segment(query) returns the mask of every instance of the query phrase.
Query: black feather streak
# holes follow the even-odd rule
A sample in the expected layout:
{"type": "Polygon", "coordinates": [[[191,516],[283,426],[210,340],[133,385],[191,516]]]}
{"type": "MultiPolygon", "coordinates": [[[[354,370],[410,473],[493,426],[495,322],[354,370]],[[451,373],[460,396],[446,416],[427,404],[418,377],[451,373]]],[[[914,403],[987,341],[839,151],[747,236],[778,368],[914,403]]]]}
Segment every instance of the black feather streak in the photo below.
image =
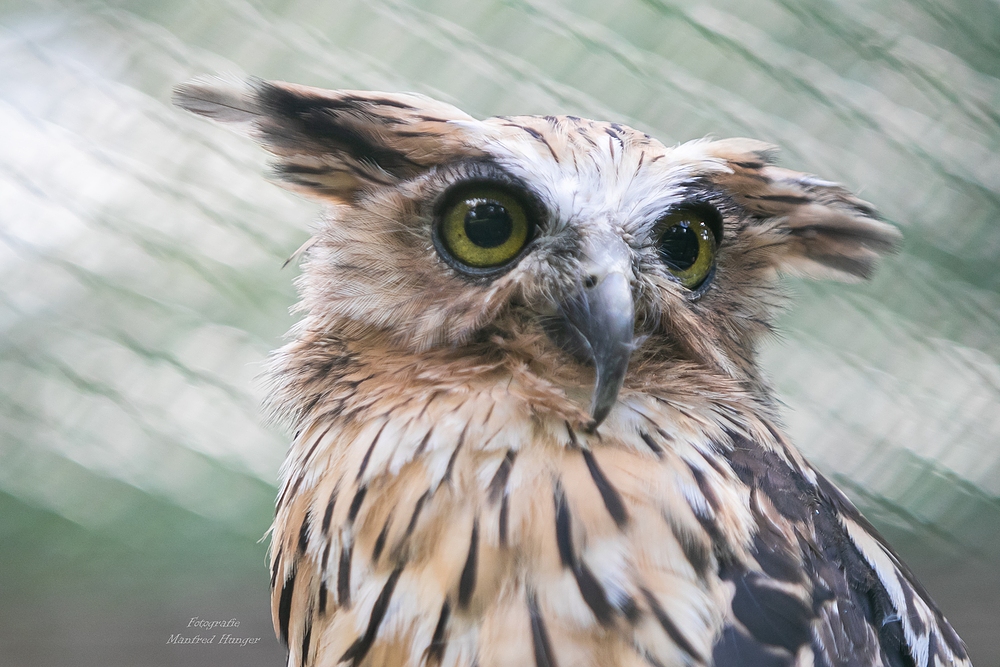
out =
{"type": "Polygon", "coordinates": [[[296,572],[294,567],[283,583],[279,600],[278,611],[279,628],[280,638],[283,644],[287,645],[288,641],[288,632],[292,599],[295,584],[296,572]]]}
{"type": "Polygon", "coordinates": [[[509,504],[509,497],[504,493],[501,503],[498,522],[499,538],[500,547],[507,547],[508,543],[509,504]]]}
{"type": "MultiPolygon", "coordinates": [[[[673,642],[685,652],[697,661],[704,662],[704,658],[699,653],[682,633],[673,621],[666,613],[654,596],[649,590],[643,589],[643,594],[653,614],[664,630],[673,642]]],[[[753,665],[756,667],[756,663],[748,662],[747,665],[753,665]]]]}
{"type": "Polygon", "coordinates": [[[391,521],[391,515],[386,521],[376,539],[373,549],[372,559],[373,563],[378,561],[384,549],[388,531],[391,521]]]}
{"type": "Polygon", "coordinates": [[[580,446],[577,435],[568,421],[564,421],[565,426],[570,440],[570,444],[571,448],[575,449],[579,449],[580,446]]]}
{"type": "Polygon", "coordinates": [[[286,484],[281,493],[276,504],[276,513],[284,504],[287,498],[295,496],[304,478],[304,476],[300,474],[296,479],[296,481],[290,486],[286,484]]]}
{"type": "Polygon", "coordinates": [[[765,195],[745,195],[747,198],[796,205],[802,205],[811,203],[813,199],[807,196],[789,195],[763,194],[765,195]]]}
{"type": "Polygon", "coordinates": [[[272,564],[272,572],[270,582],[270,588],[273,590],[275,586],[280,565],[281,565],[282,551],[279,547],[272,564]]]}
{"type": "Polygon", "coordinates": [[[620,495],[616,488],[609,482],[589,449],[581,449],[584,458],[591,476],[600,493],[608,511],[619,528],[623,528],[628,523],[628,515],[620,495]]]}
{"type": "Polygon", "coordinates": [[[663,449],[646,431],[640,432],[640,436],[649,448],[658,458],[662,458],[663,454],[663,449]]]}
{"type": "Polygon", "coordinates": [[[533,128],[532,127],[517,124],[509,123],[505,126],[521,129],[537,141],[543,144],[549,151],[555,162],[559,164],[559,159],[553,148],[542,134],[533,128]]]}
{"type": "Polygon", "coordinates": [[[720,503],[714,491],[708,484],[703,472],[695,467],[689,465],[692,474],[708,506],[708,512],[700,507],[692,506],[692,510],[702,527],[708,535],[713,545],[718,547],[728,543],[715,520],[715,512],[720,503]]]}
{"type": "Polygon", "coordinates": [[[337,590],[338,592],[338,601],[341,607],[350,608],[351,604],[350,585],[350,573],[352,564],[353,542],[352,540],[341,550],[338,572],[337,590]]]}
{"type": "Polygon", "coordinates": [[[584,600],[590,608],[601,625],[608,626],[613,622],[614,608],[608,600],[604,589],[593,574],[585,564],[581,563],[573,569],[579,589],[584,600]]]}
{"type": "MultiPolygon", "coordinates": [[[[433,433],[433,427],[431,427],[422,439],[420,443],[414,453],[414,459],[422,455],[433,433]]],[[[424,409],[426,409],[426,405],[424,409]]]]}
{"type": "Polygon", "coordinates": [[[386,420],[379,429],[368,448],[359,467],[356,479],[356,481],[360,482],[367,467],[370,461],[373,451],[389,421],[387,418],[386,420]]]}
{"type": "Polygon", "coordinates": [[[424,505],[430,496],[431,492],[428,490],[423,493],[415,502],[414,509],[406,529],[405,534],[408,538],[414,530],[420,514],[424,505]]]}
{"type": "Polygon", "coordinates": [[[321,561],[320,566],[324,574],[329,561],[329,557],[332,545],[332,541],[328,540],[325,545],[321,561]]]}
{"type": "Polygon", "coordinates": [[[304,631],[302,639],[300,667],[308,664],[308,657],[311,640],[312,626],[311,615],[306,617],[304,631]]]}
{"type": "Polygon", "coordinates": [[[322,523],[321,532],[325,537],[328,533],[334,508],[337,498],[339,489],[339,485],[334,487],[328,502],[324,515],[322,523]]]}
{"type": "Polygon", "coordinates": [[[357,490],[350,506],[348,516],[348,520],[353,523],[357,517],[361,506],[365,498],[367,491],[367,485],[363,485],[357,490]]]}
{"type": "Polygon", "coordinates": [[[527,598],[532,635],[534,654],[536,667],[557,667],[546,627],[537,605],[537,601],[533,593],[529,593],[527,598]]]}
{"type": "Polygon", "coordinates": [[[554,501],[556,513],[556,534],[558,547],[562,564],[567,567],[572,567],[575,561],[572,546],[572,534],[571,519],[565,497],[560,489],[557,489],[554,497],[554,501]]]}
{"type": "Polygon", "coordinates": [[[467,608],[476,585],[479,542],[479,532],[478,519],[474,520],[471,533],[470,544],[466,562],[463,568],[460,578],[458,600],[459,607],[463,609],[467,608]]]}
{"type": "Polygon", "coordinates": [[[332,424],[326,428],[320,436],[316,438],[303,458],[301,463],[305,464],[309,462],[319,445],[325,438],[332,427],[332,424]]]}
{"type": "Polygon", "coordinates": [[[720,506],[720,502],[712,486],[709,484],[704,472],[689,463],[688,467],[692,474],[696,482],[698,487],[710,508],[713,515],[719,512],[720,506]]]}
{"type": "Polygon", "coordinates": [[[504,458],[499,465],[497,470],[488,487],[488,497],[491,502],[496,502],[504,491],[516,456],[515,450],[508,450],[504,458]]]}
{"type": "Polygon", "coordinates": [[[624,141],[617,131],[607,127],[603,129],[607,135],[618,142],[623,149],[624,147],[624,141]]]}
{"type": "Polygon", "coordinates": [[[578,585],[582,597],[601,625],[609,625],[613,619],[614,609],[608,600],[606,592],[593,574],[586,565],[578,560],[573,550],[572,533],[572,521],[567,502],[561,490],[557,489],[554,495],[554,500],[556,511],[556,535],[561,561],[564,566],[571,568],[578,585]]]}
{"type": "Polygon", "coordinates": [[[298,552],[300,555],[304,553],[308,544],[311,513],[307,511],[300,528],[298,539],[298,552]]]}
{"type": "Polygon", "coordinates": [[[746,169],[756,170],[763,169],[765,163],[761,161],[736,161],[734,160],[730,163],[746,169]]]}
{"type": "Polygon", "coordinates": [[[375,640],[380,625],[387,609],[396,585],[403,569],[403,565],[399,565],[389,576],[373,606],[368,625],[364,634],[355,641],[345,652],[338,662],[350,661],[351,665],[356,666],[363,661],[375,640]]]}
{"type": "Polygon", "coordinates": [[[622,612],[631,623],[635,624],[642,617],[642,613],[634,599],[630,596],[625,599],[623,606],[622,607],[622,612]]]}
{"type": "Polygon", "coordinates": [[[427,658],[426,663],[427,667],[437,666],[441,664],[447,644],[446,633],[450,616],[450,605],[447,598],[443,603],[441,611],[430,643],[427,648],[426,652],[427,658]]]}
{"type": "Polygon", "coordinates": [[[449,459],[444,476],[441,481],[442,484],[449,482],[451,478],[456,459],[464,443],[468,427],[467,423],[460,436],[458,442],[449,459]]]}

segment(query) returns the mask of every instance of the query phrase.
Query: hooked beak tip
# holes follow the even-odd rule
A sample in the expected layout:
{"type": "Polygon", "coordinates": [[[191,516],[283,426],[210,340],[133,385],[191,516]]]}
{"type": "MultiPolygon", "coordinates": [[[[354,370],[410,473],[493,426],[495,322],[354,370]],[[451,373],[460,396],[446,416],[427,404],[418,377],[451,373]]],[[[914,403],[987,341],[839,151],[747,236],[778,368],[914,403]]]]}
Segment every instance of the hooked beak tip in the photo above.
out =
{"type": "Polygon", "coordinates": [[[607,417],[614,406],[624,381],[634,344],[634,308],[630,283],[624,275],[618,272],[607,275],[597,284],[583,287],[577,295],[562,307],[565,329],[577,337],[576,347],[587,350],[595,367],[595,382],[590,409],[591,419],[584,427],[584,431],[592,434],[607,417]]]}

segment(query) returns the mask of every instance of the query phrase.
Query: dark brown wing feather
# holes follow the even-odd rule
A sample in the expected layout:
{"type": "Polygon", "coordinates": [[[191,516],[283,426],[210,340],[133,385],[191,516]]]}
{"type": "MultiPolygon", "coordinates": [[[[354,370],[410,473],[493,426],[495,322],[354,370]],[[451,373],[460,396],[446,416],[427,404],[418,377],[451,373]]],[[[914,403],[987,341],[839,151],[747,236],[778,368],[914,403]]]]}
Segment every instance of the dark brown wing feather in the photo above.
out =
{"type": "Polygon", "coordinates": [[[750,552],[760,569],[724,563],[719,574],[735,586],[730,624],[726,627],[713,650],[714,667],[795,666],[797,657],[811,650],[816,667],[940,667],[970,664],[964,645],[931,599],[872,526],[839,490],[821,475],[740,436],[733,435],[733,448],[726,453],[731,467],[751,490],[751,505],[759,530],[750,552]],[[860,529],[868,539],[858,538],[860,529]]]}

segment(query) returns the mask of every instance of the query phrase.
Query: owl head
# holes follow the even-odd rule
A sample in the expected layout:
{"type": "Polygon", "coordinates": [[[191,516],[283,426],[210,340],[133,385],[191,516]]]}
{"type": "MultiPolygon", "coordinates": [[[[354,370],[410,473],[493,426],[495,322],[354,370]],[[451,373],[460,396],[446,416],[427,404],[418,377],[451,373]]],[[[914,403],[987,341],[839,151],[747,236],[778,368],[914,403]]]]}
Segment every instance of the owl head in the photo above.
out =
{"type": "Polygon", "coordinates": [[[505,116],[476,120],[453,106],[418,95],[319,89],[257,80],[238,86],[203,80],[178,87],[174,101],[185,109],[237,127],[275,155],[274,172],[281,184],[329,205],[322,224],[304,252],[301,308],[306,314],[296,334],[304,354],[325,343],[400,359],[472,360],[485,368],[508,362],[562,388],[586,388],[592,429],[605,418],[621,391],[697,377],[735,382],[752,394],[767,394],[753,360],[756,341],[769,330],[778,273],[849,280],[868,278],[878,257],[899,244],[898,230],[878,220],[871,206],[832,182],[773,166],[774,147],[751,139],[698,140],[671,147],[627,126],[569,116],[505,116]]]}

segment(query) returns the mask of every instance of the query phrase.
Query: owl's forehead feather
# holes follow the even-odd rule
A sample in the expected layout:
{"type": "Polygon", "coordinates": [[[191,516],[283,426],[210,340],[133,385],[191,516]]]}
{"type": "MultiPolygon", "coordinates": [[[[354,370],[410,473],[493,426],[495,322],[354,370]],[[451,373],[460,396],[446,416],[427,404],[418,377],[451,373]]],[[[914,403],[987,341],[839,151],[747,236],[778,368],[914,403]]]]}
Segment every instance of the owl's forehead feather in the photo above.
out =
{"type": "Polygon", "coordinates": [[[756,154],[767,153],[766,162],[774,149],[770,145],[751,140],[716,142],[700,139],[669,147],[647,134],[620,123],[590,120],[572,116],[500,116],[478,121],[448,121],[468,132],[468,139],[480,150],[493,155],[507,155],[520,161],[557,165],[563,172],[597,170],[608,175],[631,179],[641,176],[661,177],[675,173],[680,169],[702,172],[731,171],[726,165],[727,159],[748,157],[748,153],[756,154]]]}
{"type": "MultiPolygon", "coordinates": [[[[596,121],[570,116],[491,117],[481,121],[449,120],[468,136],[466,140],[475,151],[485,154],[502,168],[537,191],[551,209],[562,216],[592,218],[654,214],[674,202],[685,184],[698,177],[713,173],[732,173],[724,158],[712,150],[713,142],[698,139],[670,148],[649,135],[619,123],[596,121]]],[[[759,142],[751,142],[753,146],[732,147],[745,153],[747,149],[767,147],[759,142]]]]}

